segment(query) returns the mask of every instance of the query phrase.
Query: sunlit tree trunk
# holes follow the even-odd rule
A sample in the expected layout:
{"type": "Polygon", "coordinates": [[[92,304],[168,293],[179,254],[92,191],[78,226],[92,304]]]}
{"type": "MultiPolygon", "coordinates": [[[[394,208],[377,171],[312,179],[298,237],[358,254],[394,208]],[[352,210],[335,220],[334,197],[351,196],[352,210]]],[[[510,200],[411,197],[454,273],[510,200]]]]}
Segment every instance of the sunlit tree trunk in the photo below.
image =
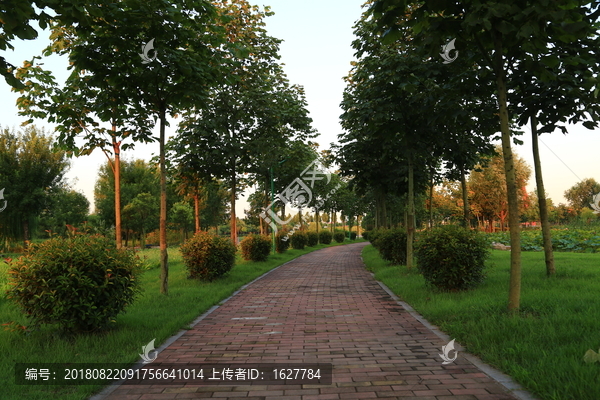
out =
{"type": "Polygon", "coordinates": [[[494,64],[496,76],[499,108],[503,154],[507,189],[508,211],[509,215],[508,217],[510,232],[511,254],[511,262],[508,305],[508,310],[513,313],[518,312],[520,305],[521,283],[521,260],[520,227],[518,201],[518,194],[517,190],[515,168],[512,149],[507,100],[507,91],[505,79],[505,72],[503,54],[503,45],[501,33],[493,30],[495,52],[494,57],[494,64]]]}

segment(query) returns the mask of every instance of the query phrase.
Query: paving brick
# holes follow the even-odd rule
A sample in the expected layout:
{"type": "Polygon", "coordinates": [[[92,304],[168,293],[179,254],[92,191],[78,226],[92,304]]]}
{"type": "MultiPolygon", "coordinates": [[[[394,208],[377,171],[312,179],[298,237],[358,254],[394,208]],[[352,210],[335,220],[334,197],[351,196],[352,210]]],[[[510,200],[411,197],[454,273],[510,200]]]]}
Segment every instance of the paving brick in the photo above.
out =
{"type": "Polygon", "coordinates": [[[191,384],[180,386],[157,385],[153,386],[123,385],[102,400],[244,399],[249,400],[331,400],[387,398],[429,400],[516,400],[505,389],[460,355],[455,363],[443,366],[438,354],[445,343],[389,296],[365,269],[359,256],[364,244],[359,243],[324,249],[299,257],[251,284],[221,305],[159,354],[157,361],[174,361],[194,364],[253,363],[332,363],[334,367],[332,385],[293,382],[275,383],[257,381],[250,385],[227,386],[223,385],[191,384]]]}

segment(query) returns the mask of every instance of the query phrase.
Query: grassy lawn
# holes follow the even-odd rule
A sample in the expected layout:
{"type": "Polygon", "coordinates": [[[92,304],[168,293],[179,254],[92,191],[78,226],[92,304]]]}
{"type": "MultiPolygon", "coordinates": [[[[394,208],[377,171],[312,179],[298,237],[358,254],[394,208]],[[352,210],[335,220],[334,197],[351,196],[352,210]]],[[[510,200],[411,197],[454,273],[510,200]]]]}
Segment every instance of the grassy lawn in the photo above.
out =
{"type": "Polygon", "coordinates": [[[543,400],[600,399],[600,364],[585,364],[582,359],[588,349],[598,350],[600,346],[600,254],[564,253],[555,252],[557,276],[549,279],[545,274],[544,254],[540,252],[522,252],[522,288],[520,316],[510,317],[507,312],[510,252],[494,250],[489,260],[488,277],[482,286],[472,291],[460,293],[440,293],[427,287],[423,278],[416,270],[408,271],[405,266],[391,266],[380,258],[376,250],[370,245],[363,250],[364,262],[369,270],[375,273],[375,278],[385,284],[399,297],[408,303],[427,319],[460,343],[469,352],[478,356],[485,362],[507,373],[533,394],[543,400]]]}
{"type": "MultiPolygon", "coordinates": [[[[255,263],[239,260],[227,276],[210,283],[188,279],[179,251],[175,249],[169,249],[169,296],[159,294],[159,250],[144,250],[141,254],[148,258],[149,270],[145,272],[142,278],[143,293],[127,311],[118,317],[115,325],[108,331],[100,334],[84,335],[69,338],[59,333],[55,327],[47,327],[25,334],[13,331],[0,330],[0,352],[2,359],[0,366],[0,380],[3,384],[0,394],[1,399],[42,399],[67,400],[83,399],[100,390],[102,386],[39,386],[15,385],[14,366],[16,362],[49,363],[133,363],[139,360],[140,347],[156,337],[155,348],[179,330],[188,328],[191,322],[210,308],[228,297],[245,284],[266,272],[294,258],[327,246],[320,245],[302,250],[288,250],[283,254],[271,255],[266,262],[255,263]]],[[[5,296],[7,265],[0,260],[0,323],[14,322],[28,326],[27,320],[5,296]]],[[[342,244],[352,243],[347,241],[342,244]]]]}

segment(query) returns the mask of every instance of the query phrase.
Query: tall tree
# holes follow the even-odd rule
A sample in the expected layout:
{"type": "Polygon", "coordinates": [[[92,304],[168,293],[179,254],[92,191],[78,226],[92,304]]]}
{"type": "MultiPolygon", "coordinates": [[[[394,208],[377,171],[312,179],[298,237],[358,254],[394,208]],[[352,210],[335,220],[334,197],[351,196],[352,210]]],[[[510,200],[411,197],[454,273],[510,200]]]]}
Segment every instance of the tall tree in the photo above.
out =
{"type": "Polygon", "coordinates": [[[31,126],[20,132],[16,132],[6,129],[0,130],[0,189],[4,189],[3,195],[7,203],[6,209],[0,215],[0,227],[2,235],[7,238],[24,240],[25,244],[31,239],[30,221],[44,210],[52,190],[60,185],[69,165],[65,152],[53,149],[53,139],[35,126],[31,126]]]}

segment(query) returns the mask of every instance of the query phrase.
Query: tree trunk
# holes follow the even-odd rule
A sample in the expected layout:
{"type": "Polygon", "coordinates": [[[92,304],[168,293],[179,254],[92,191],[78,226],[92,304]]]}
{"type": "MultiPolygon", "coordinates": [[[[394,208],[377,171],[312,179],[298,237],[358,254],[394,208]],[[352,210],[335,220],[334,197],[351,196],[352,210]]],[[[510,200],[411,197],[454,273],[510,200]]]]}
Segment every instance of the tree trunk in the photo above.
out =
{"type": "Polygon", "coordinates": [[[161,283],[160,288],[160,293],[167,295],[168,293],[168,262],[167,239],[167,201],[166,178],[165,149],[165,137],[166,115],[166,110],[161,106],[160,115],[160,135],[159,139],[160,145],[160,152],[159,156],[160,166],[160,213],[159,232],[160,254],[160,264],[161,270],[160,279],[161,283]]]}
{"type": "Polygon", "coordinates": [[[508,310],[513,313],[518,312],[520,305],[521,281],[521,257],[520,230],[517,187],[514,162],[511,144],[511,136],[509,124],[509,120],[507,100],[507,90],[505,80],[505,75],[503,55],[503,44],[501,35],[498,31],[493,31],[494,43],[495,50],[494,57],[494,61],[497,84],[499,109],[501,130],[502,144],[507,190],[507,194],[509,217],[508,215],[510,233],[511,253],[511,262],[509,292],[508,306],[508,310]]]}
{"type": "Polygon", "coordinates": [[[470,208],[468,198],[468,192],[466,178],[465,174],[463,169],[461,172],[461,187],[463,202],[463,214],[464,222],[463,220],[464,227],[470,229],[471,227],[470,221],[471,217],[470,212],[470,208]]]}
{"type": "Polygon", "coordinates": [[[194,194],[194,201],[195,221],[195,233],[201,232],[200,231],[200,219],[199,200],[199,196],[197,190],[194,194]]]}
{"type": "Polygon", "coordinates": [[[315,216],[316,232],[318,235],[319,231],[319,225],[320,221],[319,210],[317,209],[315,209],[315,216]]]}
{"type": "Polygon", "coordinates": [[[432,176],[430,184],[429,201],[429,228],[432,229],[433,227],[433,201],[434,185],[433,178],[432,176]]]}
{"type": "Polygon", "coordinates": [[[145,249],[146,238],[146,232],[144,227],[142,227],[142,232],[140,240],[141,244],[140,243],[141,250],[145,249]]]}
{"type": "Polygon", "coordinates": [[[547,203],[546,199],[541,166],[541,162],[539,152],[539,148],[537,128],[537,121],[535,115],[531,117],[531,126],[535,176],[537,188],[537,193],[541,226],[542,228],[543,244],[545,255],[546,270],[547,276],[551,276],[555,274],[555,268],[551,235],[548,217],[547,203]]]}
{"type": "Polygon", "coordinates": [[[415,228],[414,224],[415,220],[414,191],[414,168],[411,156],[409,157],[408,174],[408,205],[407,228],[407,246],[406,257],[407,269],[411,269],[413,266],[413,244],[415,228]]]}
{"type": "Polygon", "coordinates": [[[29,228],[29,220],[28,216],[24,216],[22,225],[23,227],[24,247],[24,249],[26,249],[30,246],[28,246],[29,239],[30,241],[29,228]]]}
{"type": "Polygon", "coordinates": [[[113,170],[115,194],[115,226],[116,248],[122,248],[122,232],[121,209],[121,189],[120,166],[120,146],[121,142],[116,142],[116,125],[112,125],[112,130],[113,134],[112,138],[112,142],[114,157],[113,170]]]}
{"type": "Polygon", "coordinates": [[[235,164],[234,160],[234,171],[232,175],[231,194],[231,198],[230,200],[231,204],[231,208],[230,219],[231,217],[230,225],[231,233],[230,237],[234,245],[237,246],[237,225],[235,205],[236,205],[236,187],[235,164]]]}

